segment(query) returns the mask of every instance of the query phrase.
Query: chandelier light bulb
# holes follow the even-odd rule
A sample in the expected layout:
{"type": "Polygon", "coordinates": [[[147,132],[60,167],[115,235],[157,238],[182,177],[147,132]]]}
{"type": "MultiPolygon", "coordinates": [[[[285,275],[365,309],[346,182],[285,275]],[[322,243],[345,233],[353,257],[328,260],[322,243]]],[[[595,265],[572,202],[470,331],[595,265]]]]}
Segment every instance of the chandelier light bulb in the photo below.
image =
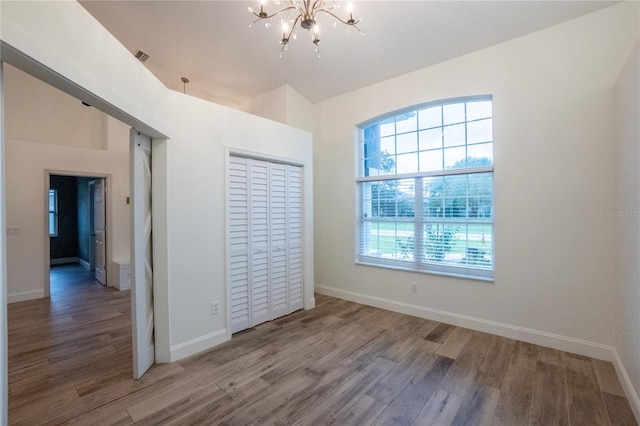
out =
{"type": "Polygon", "coordinates": [[[348,3],[347,8],[349,14],[349,18],[347,21],[348,24],[353,25],[356,23],[354,19],[353,18],[353,7],[352,3],[348,3]]]}
{"type": "MultiPolygon", "coordinates": [[[[286,48],[287,44],[289,41],[289,29],[287,24],[285,23],[287,22],[282,22],[282,37],[281,44],[283,45],[283,49],[286,48]]],[[[281,53],[282,55],[282,50],[281,53]]]]}
{"type": "Polygon", "coordinates": [[[313,27],[313,43],[316,47],[316,51],[318,54],[319,56],[319,45],[320,41],[319,36],[319,28],[317,24],[313,27]]]}

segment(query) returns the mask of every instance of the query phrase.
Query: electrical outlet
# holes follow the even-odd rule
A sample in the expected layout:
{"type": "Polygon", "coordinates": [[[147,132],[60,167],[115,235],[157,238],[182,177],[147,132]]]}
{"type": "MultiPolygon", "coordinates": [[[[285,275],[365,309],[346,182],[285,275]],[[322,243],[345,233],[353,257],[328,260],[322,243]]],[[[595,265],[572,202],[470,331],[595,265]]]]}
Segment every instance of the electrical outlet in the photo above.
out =
{"type": "Polygon", "coordinates": [[[411,289],[412,293],[417,293],[417,285],[416,283],[412,283],[411,289]]]}
{"type": "Polygon", "coordinates": [[[211,304],[211,314],[213,315],[217,315],[219,312],[219,302],[217,301],[213,301],[211,304]]]}

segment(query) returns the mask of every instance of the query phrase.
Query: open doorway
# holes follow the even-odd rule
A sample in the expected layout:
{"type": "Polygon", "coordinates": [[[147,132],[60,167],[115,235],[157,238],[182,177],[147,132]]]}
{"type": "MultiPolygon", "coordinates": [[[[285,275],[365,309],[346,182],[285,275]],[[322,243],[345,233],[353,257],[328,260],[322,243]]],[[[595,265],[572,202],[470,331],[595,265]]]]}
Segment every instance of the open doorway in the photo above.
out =
{"type": "Polygon", "coordinates": [[[54,294],[54,285],[58,290],[66,288],[62,280],[66,277],[73,281],[84,282],[96,281],[106,287],[107,284],[106,235],[106,181],[105,177],[50,174],[49,180],[47,214],[48,218],[49,248],[49,276],[50,294],[54,294]]]}
{"type": "MultiPolygon", "coordinates": [[[[100,83],[100,74],[85,74],[86,67],[79,65],[80,74],[69,74],[65,65],[60,68],[48,60],[60,61],[57,55],[36,59],[29,48],[24,50],[3,42],[0,69],[0,84],[2,111],[1,165],[7,189],[1,188],[7,207],[1,218],[10,238],[3,238],[2,270],[7,275],[2,279],[0,316],[6,317],[7,303],[36,300],[47,302],[44,272],[45,259],[48,259],[48,238],[44,212],[48,194],[42,192],[43,182],[47,170],[77,170],[90,173],[99,172],[109,173],[112,179],[107,228],[111,227],[113,236],[108,251],[112,261],[129,261],[129,186],[137,182],[128,178],[129,159],[130,148],[128,131],[132,126],[166,142],[167,136],[144,122],[160,123],[155,114],[141,107],[150,103],[139,101],[146,99],[144,94],[157,89],[141,86],[142,97],[134,89],[122,96],[100,83]],[[9,63],[42,80],[36,83],[16,84],[16,80],[10,81],[9,63]],[[49,87],[42,90],[43,80],[73,97],[64,101],[64,108],[49,87]],[[126,134],[124,144],[116,143],[110,136],[120,132],[124,124],[126,134]],[[86,111],[103,112],[112,116],[100,116],[98,121],[85,119],[86,111]],[[76,132],[74,138],[58,134],[59,129],[76,132]],[[126,156],[125,160],[112,158],[116,151],[126,156]],[[80,76],[89,76],[88,81],[75,80],[80,76]],[[10,203],[14,211],[8,212],[10,203]]],[[[1,329],[0,358],[0,395],[7,396],[7,323],[1,329]]],[[[91,306],[123,313],[127,310],[102,301],[91,306]]],[[[112,295],[128,297],[128,292],[119,292],[109,288],[101,288],[112,295]]],[[[166,258],[166,246],[155,251],[166,258]]],[[[39,327],[53,333],[58,327],[39,327]]],[[[0,417],[6,419],[6,405],[0,412],[0,417]]],[[[131,347],[131,338],[124,341],[126,347],[131,347]]],[[[17,25],[18,31],[30,28],[17,25]]],[[[131,316],[122,315],[131,324],[131,316]]],[[[90,332],[100,332],[93,325],[90,332]]],[[[130,356],[123,359],[130,366],[130,356]]],[[[108,325],[113,331],[113,318],[108,325]]],[[[38,335],[28,337],[43,340],[38,335]]],[[[34,40],[37,44],[41,40],[35,36],[34,40]]],[[[24,82],[29,78],[18,76],[24,82]]],[[[133,205],[137,198],[132,195],[133,205]]],[[[22,12],[16,10],[16,17],[22,12]]],[[[82,371],[91,370],[85,366],[82,371]]]]}
{"type": "Polygon", "coordinates": [[[6,196],[7,222],[12,231],[7,243],[7,283],[9,344],[8,359],[8,381],[15,396],[22,392],[34,401],[39,400],[33,394],[36,388],[42,398],[63,393],[58,386],[73,382],[74,374],[82,374],[83,394],[98,392],[113,374],[131,377],[132,371],[132,321],[131,292],[124,290],[131,286],[127,268],[131,261],[131,217],[132,179],[130,171],[131,138],[129,125],[54,88],[32,76],[3,63],[5,108],[6,196]],[[70,188],[74,191],[69,204],[72,212],[70,252],[56,243],[63,237],[66,215],[62,210],[63,196],[70,188]],[[44,313],[29,330],[19,322],[25,310],[33,309],[44,313]],[[40,358],[27,356],[33,353],[65,363],[65,370],[56,370],[56,381],[46,381],[60,364],[39,362],[40,358]],[[53,185],[54,180],[65,180],[65,188],[53,185]],[[22,377],[20,371],[32,371],[29,378],[22,377]],[[85,365],[84,369],[74,369],[75,364],[85,365]],[[26,342],[27,346],[19,347],[18,342],[26,342]],[[108,286],[102,287],[95,278],[108,286]],[[96,211],[104,212],[101,219],[96,211]]]}

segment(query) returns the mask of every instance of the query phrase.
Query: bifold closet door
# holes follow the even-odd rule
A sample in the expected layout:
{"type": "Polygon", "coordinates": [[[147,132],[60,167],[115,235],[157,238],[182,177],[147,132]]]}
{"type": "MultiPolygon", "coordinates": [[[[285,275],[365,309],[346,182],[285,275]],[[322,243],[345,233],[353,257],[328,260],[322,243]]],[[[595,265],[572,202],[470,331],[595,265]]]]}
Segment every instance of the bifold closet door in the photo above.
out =
{"type": "Polygon", "coordinates": [[[288,297],[289,308],[288,309],[290,313],[303,308],[303,279],[302,234],[302,168],[294,166],[287,166],[287,213],[288,217],[287,226],[288,252],[287,257],[288,297]]]}
{"type": "Polygon", "coordinates": [[[270,254],[271,284],[271,303],[272,317],[275,318],[286,315],[290,312],[288,305],[288,276],[287,223],[287,166],[282,164],[270,164],[270,171],[270,254]]]}
{"type": "Polygon", "coordinates": [[[228,227],[229,249],[229,282],[231,318],[231,329],[233,333],[282,316],[302,308],[302,169],[296,166],[231,156],[229,171],[228,227]]]}
{"type": "Polygon", "coordinates": [[[228,231],[228,271],[229,281],[228,286],[230,306],[230,325],[232,333],[251,327],[250,312],[251,303],[249,285],[249,186],[248,159],[231,156],[229,165],[228,192],[228,217],[227,221],[228,231]]]}

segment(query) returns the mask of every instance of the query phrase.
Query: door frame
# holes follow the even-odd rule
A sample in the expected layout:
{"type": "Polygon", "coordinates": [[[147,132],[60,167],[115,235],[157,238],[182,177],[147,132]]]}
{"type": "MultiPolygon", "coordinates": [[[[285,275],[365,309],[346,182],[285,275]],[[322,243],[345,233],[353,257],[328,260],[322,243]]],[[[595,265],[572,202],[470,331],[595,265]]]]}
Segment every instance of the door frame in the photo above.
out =
{"type": "MultiPolygon", "coordinates": [[[[112,234],[111,213],[111,204],[108,200],[109,196],[108,189],[110,185],[112,178],[111,174],[106,174],[65,170],[46,169],[44,175],[44,184],[43,195],[46,201],[45,206],[48,206],[48,193],[50,186],[50,177],[53,175],[61,176],[84,177],[99,179],[104,179],[105,189],[106,196],[104,200],[105,206],[105,224],[106,228],[105,237],[107,271],[105,271],[106,283],[108,285],[110,277],[108,270],[111,263],[111,254],[108,249],[111,245],[112,234]]],[[[44,248],[44,297],[49,298],[51,293],[50,280],[50,238],[48,230],[48,226],[45,226],[43,242],[44,248]]],[[[42,211],[45,219],[45,224],[48,224],[48,211],[42,211]]]]}

